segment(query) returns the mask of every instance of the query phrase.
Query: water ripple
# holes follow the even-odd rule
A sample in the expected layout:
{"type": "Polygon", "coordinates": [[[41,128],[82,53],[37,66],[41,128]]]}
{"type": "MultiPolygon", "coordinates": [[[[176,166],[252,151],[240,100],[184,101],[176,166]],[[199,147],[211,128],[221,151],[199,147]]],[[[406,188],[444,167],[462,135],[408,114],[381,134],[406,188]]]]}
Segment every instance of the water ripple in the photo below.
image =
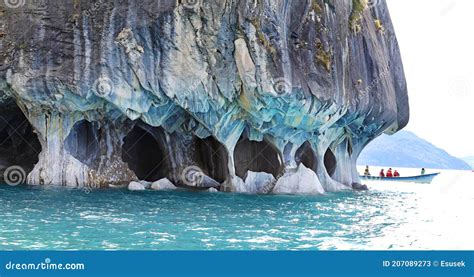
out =
{"type": "Polygon", "coordinates": [[[470,235],[473,230],[469,224],[473,205],[472,189],[467,193],[462,191],[462,198],[454,193],[444,195],[442,190],[433,192],[433,188],[419,189],[396,189],[376,185],[368,192],[350,192],[334,193],[323,196],[256,196],[218,193],[152,192],[139,193],[122,190],[111,190],[97,191],[87,194],[79,190],[0,186],[0,250],[36,249],[157,249],[264,249],[268,250],[289,249],[299,250],[310,249],[465,249],[474,248],[470,235]]]}

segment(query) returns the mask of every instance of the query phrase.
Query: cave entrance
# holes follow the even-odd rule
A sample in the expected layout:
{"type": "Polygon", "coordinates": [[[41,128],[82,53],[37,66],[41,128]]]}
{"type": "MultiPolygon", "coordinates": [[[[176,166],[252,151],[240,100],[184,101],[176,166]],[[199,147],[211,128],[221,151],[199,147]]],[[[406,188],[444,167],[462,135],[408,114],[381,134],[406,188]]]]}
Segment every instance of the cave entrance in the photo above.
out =
{"type": "Polygon", "coordinates": [[[243,179],[246,177],[247,171],[262,172],[266,172],[272,174],[275,178],[282,172],[283,168],[280,155],[277,149],[265,140],[261,141],[252,141],[245,137],[241,137],[236,146],[234,152],[234,159],[236,171],[236,175],[243,179]]]}
{"type": "Polygon", "coordinates": [[[311,145],[307,140],[305,143],[300,146],[297,150],[295,154],[295,160],[297,164],[303,163],[306,167],[315,171],[316,169],[317,162],[316,161],[316,157],[311,145]]]}
{"type": "Polygon", "coordinates": [[[197,137],[193,137],[195,148],[195,160],[197,161],[198,165],[208,176],[221,183],[225,181],[228,174],[228,153],[225,147],[218,141],[213,137],[211,136],[204,139],[201,139],[197,137]]]}
{"type": "Polygon", "coordinates": [[[330,148],[328,148],[324,156],[324,164],[327,172],[331,177],[334,175],[336,168],[337,163],[336,158],[333,152],[330,148]]]}
{"type": "Polygon", "coordinates": [[[12,166],[19,166],[24,170],[25,174],[21,179],[24,183],[26,180],[26,175],[31,172],[38,160],[38,156],[41,151],[41,144],[31,125],[20,109],[12,99],[10,102],[1,108],[0,113],[0,180],[4,182],[3,178],[3,174],[6,169],[12,166]]]}
{"type": "Polygon", "coordinates": [[[100,150],[99,152],[100,145],[101,133],[97,122],[90,122],[86,120],[81,120],[74,125],[65,140],[64,145],[66,151],[78,160],[92,168],[98,168],[100,150]]]}
{"type": "Polygon", "coordinates": [[[352,156],[353,150],[352,144],[351,140],[347,139],[346,141],[347,145],[347,153],[350,155],[348,156],[352,156]]]}
{"type": "Polygon", "coordinates": [[[167,177],[169,170],[169,166],[167,156],[165,136],[165,131],[160,127],[149,127],[143,128],[137,125],[136,124],[123,140],[122,153],[122,159],[136,175],[140,180],[151,181],[155,181],[167,177]]]}

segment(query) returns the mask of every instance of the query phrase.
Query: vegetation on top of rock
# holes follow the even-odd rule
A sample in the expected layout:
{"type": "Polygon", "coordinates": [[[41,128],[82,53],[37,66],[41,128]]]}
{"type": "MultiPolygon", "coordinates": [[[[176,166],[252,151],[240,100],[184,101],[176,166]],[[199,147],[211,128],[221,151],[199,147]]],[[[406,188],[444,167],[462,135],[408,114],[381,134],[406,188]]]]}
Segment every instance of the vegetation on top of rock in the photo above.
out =
{"type": "Polygon", "coordinates": [[[349,19],[349,25],[351,30],[357,33],[361,31],[361,26],[359,22],[361,20],[363,11],[366,9],[367,5],[367,0],[352,0],[352,10],[349,19]]]}

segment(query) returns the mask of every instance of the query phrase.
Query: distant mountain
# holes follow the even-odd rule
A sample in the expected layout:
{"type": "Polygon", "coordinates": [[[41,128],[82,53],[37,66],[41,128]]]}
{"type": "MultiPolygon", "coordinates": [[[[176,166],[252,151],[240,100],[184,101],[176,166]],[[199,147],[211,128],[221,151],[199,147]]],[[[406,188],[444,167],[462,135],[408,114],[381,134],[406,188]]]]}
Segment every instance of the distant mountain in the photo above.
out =
{"type": "Polygon", "coordinates": [[[461,159],[463,160],[468,164],[469,164],[472,169],[474,169],[474,156],[467,156],[469,157],[465,157],[461,159]]]}
{"type": "Polygon", "coordinates": [[[358,165],[368,165],[381,166],[427,168],[452,169],[459,169],[468,170],[472,168],[463,160],[452,156],[444,150],[437,147],[425,140],[418,137],[413,133],[408,131],[400,131],[392,135],[382,135],[370,143],[362,152],[358,160],[358,165]]]}

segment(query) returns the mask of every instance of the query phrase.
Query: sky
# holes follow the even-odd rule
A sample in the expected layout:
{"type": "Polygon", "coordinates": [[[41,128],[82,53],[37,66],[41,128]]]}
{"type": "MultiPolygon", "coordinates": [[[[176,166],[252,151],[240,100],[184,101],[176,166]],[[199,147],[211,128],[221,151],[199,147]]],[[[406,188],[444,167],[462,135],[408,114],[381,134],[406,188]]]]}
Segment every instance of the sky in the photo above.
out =
{"type": "Polygon", "coordinates": [[[459,157],[474,156],[474,15],[474,1],[470,0],[387,0],[388,6],[399,44],[407,82],[410,108],[410,121],[405,129],[413,132],[422,138],[445,150],[452,155],[459,157]]]}

